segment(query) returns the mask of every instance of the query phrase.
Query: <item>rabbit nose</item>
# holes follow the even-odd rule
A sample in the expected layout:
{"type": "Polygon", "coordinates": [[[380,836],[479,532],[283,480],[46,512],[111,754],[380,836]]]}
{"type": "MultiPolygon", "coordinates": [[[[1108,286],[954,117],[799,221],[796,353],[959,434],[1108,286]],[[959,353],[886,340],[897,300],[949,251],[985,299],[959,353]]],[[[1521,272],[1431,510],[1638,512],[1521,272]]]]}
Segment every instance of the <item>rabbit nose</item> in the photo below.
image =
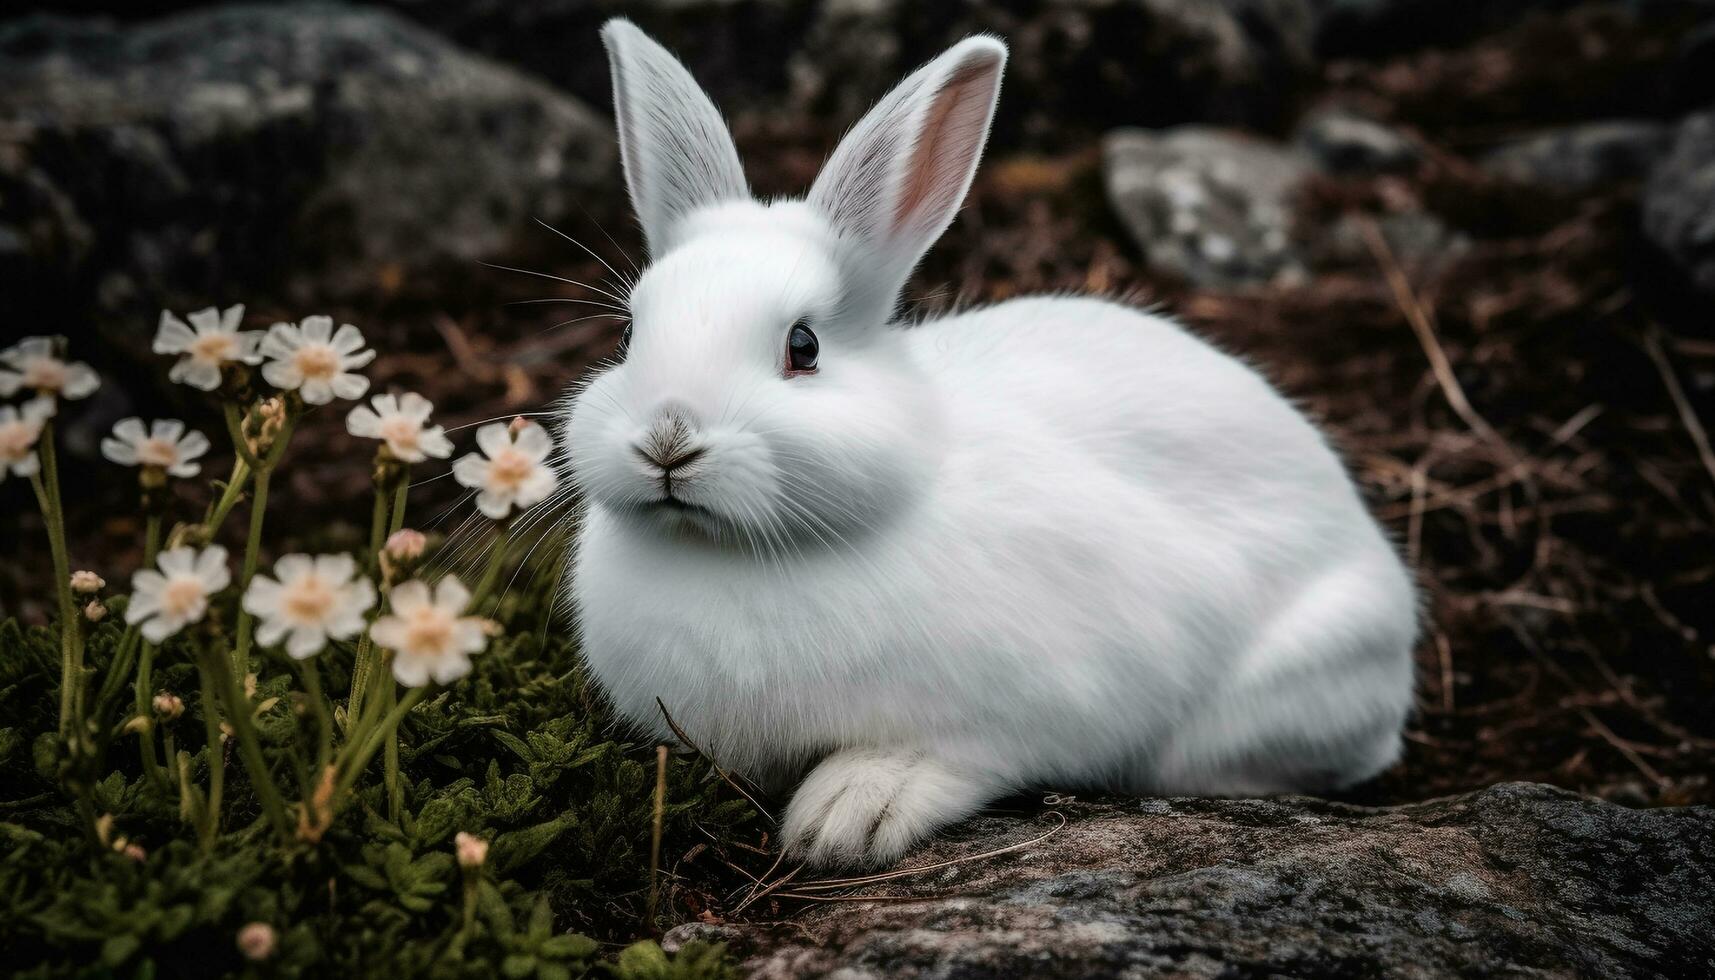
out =
{"type": "Polygon", "coordinates": [[[661,470],[664,476],[701,458],[708,451],[695,443],[696,425],[695,418],[688,408],[679,403],[668,402],[662,405],[657,411],[655,419],[649,430],[632,448],[646,462],[661,470]]]}

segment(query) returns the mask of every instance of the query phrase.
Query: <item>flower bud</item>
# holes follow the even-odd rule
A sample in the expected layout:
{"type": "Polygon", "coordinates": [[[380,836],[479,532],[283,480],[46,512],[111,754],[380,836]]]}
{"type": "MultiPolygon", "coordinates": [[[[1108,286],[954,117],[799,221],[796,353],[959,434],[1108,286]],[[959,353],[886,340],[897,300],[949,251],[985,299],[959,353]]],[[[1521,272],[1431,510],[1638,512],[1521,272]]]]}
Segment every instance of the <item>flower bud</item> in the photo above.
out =
{"type": "Polygon", "coordinates": [[[422,532],[407,528],[395,532],[387,538],[384,549],[387,555],[397,562],[413,561],[421,557],[426,547],[426,537],[422,532]]]}
{"type": "Polygon", "coordinates": [[[164,721],[173,721],[177,719],[183,714],[184,706],[181,698],[171,692],[163,690],[155,695],[152,701],[154,712],[164,721]]]}
{"type": "Polygon", "coordinates": [[[106,585],[104,579],[93,571],[85,570],[79,570],[72,573],[70,577],[70,588],[74,593],[82,595],[93,595],[100,592],[106,585]]]}
{"type": "Polygon", "coordinates": [[[83,615],[89,623],[99,623],[106,617],[108,610],[99,600],[91,599],[83,609],[83,615]]]}
{"type": "Polygon", "coordinates": [[[117,847],[118,852],[136,862],[141,863],[147,860],[147,853],[145,849],[137,844],[129,842],[123,842],[123,846],[117,847]]]}
{"type": "Polygon", "coordinates": [[[242,955],[248,960],[255,962],[264,961],[274,954],[277,943],[277,936],[273,926],[263,922],[251,922],[240,929],[237,935],[237,946],[242,955]]]}
{"type": "Polygon", "coordinates": [[[458,863],[463,869],[472,870],[482,867],[485,863],[489,847],[488,842],[477,836],[462,831],[455,834],[455,849],[458,863]]]}

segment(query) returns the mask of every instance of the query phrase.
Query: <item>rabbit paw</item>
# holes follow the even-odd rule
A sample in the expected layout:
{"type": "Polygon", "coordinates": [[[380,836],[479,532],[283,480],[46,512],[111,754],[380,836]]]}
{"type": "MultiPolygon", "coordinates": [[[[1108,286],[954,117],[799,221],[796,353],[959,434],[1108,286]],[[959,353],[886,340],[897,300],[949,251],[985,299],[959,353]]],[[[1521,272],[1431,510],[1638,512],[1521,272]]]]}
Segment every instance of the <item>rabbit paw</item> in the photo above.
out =
{"type": "Polygon", "coordinates": [[[895,861],[916,843],[940,827],[966,816],[1002,790],[972,775],[960,772],[921,752],[854,749],[837,752],[824,759],[802,783],[787,808],[781,833],[788,855],[819,866],[838,865],[880,866],[895,861]]]}

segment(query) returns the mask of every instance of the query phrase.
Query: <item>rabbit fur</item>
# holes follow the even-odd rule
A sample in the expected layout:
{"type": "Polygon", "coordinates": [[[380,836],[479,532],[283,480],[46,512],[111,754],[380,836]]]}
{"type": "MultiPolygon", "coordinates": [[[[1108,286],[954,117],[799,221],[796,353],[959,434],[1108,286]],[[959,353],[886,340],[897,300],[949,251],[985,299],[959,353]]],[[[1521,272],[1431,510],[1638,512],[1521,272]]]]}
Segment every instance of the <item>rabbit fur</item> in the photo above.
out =
{"type": "Polygon", "coordinates": [[[809,769],[785,810],[781,837],[789,853],[819,865],[879,865],[995,798],[1032,786],[1168,794],[1248,795],[1336,788],[1369,778],[1395,762],[1412,696],[1417,601],[1411,577],[1321,432],[1252,369],[1156,314],[1097,298],[1029,297],[913,324],[894,321],[902,284],[964,200],[986,140],[1007,51],[994,37],[969,37],[908,77],[842,140],[805,199],[753,200],[722,117],[678,60],[627,21],[605,25],[625,177],[652,256],[627,298],[632,322],[624,357],[580,380],[567,395],[560,432],[583,506],[569,580],[587,666],[622,715],[657,737],[671,739],[655,699],[719,762],[779,790],[809,769]],[[820,341],[813,372],[793,371],[786,344],[798,324],[820,341]]]}

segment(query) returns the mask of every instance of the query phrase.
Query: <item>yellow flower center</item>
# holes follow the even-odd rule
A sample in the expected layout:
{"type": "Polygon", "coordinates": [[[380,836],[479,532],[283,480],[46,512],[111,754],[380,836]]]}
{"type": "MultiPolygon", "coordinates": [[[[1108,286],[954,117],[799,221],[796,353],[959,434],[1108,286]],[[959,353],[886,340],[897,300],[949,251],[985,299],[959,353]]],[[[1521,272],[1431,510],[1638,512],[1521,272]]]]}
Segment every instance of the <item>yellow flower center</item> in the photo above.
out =
{"type": "Polygon", "coordinates": [[[199,335],[188,348],[189,355],[195,360],[217,366],[226,361],[236,359],[238,351],[238,342],[234,335],[226,333],[211,333],[199,335]]]}
{"type": "Polygon", "coordinates": [[[335,592],[327,582],[315,575],[298,580],[286,589],[282,604],[286,617],[297,623],[319,623],[325,618],[335,603],[335,592]]]}
{"type": "Polygon", "coordinates": [[[161,604],[163,612],[171,618],[184,619],[191,616],[205,597],[205,590],[200,580],[189,577],[178,577],[168,581],[162,593],[161,604]]]}
{"type": "Polygon", "coordinates": [[[415,656],[438,657],[450,648],[454,623],[451,617],[433,606],[415,611],[409,618],[402,652],[415,656]]]}
{"type": "Polygon", "coordinates": [[[28,362],[24,367],[22,373],[22,386],[40,391],[60,391],[67,381],[67,366],[56,358],[42,357],[28,362]]]}
{"type": "Polygon", "coordinates": [[[306,381],[311,380],[330,381],[340,370],[340,358],[332,348],[326,345],[316,344],[300,348],[294,355],[294,361],[306,381]]]}
{"type": "Polygon", "coordinates": [[[512,448],[506,448],[492,458],[489,473],[489,482],[492,489],[503,490],[516,490],[532,472],[535,464],[531,459],[521,452],[512,448]]]}
{"type": "Polygon", "coordinates": [[[422,431],[420,424],[401,416],[393,416],[383,420],[380,427],[381,436],[389,445],[396,449],[413,450],[417,448],[422,431]]]}
{"type": "Polygon", "coordinates": [[[143,440],[137,445],[137,457],[140,465],[165,468],[175,464],[178,456],[174,443],[162,439],[150,437],[143,440]]]}

